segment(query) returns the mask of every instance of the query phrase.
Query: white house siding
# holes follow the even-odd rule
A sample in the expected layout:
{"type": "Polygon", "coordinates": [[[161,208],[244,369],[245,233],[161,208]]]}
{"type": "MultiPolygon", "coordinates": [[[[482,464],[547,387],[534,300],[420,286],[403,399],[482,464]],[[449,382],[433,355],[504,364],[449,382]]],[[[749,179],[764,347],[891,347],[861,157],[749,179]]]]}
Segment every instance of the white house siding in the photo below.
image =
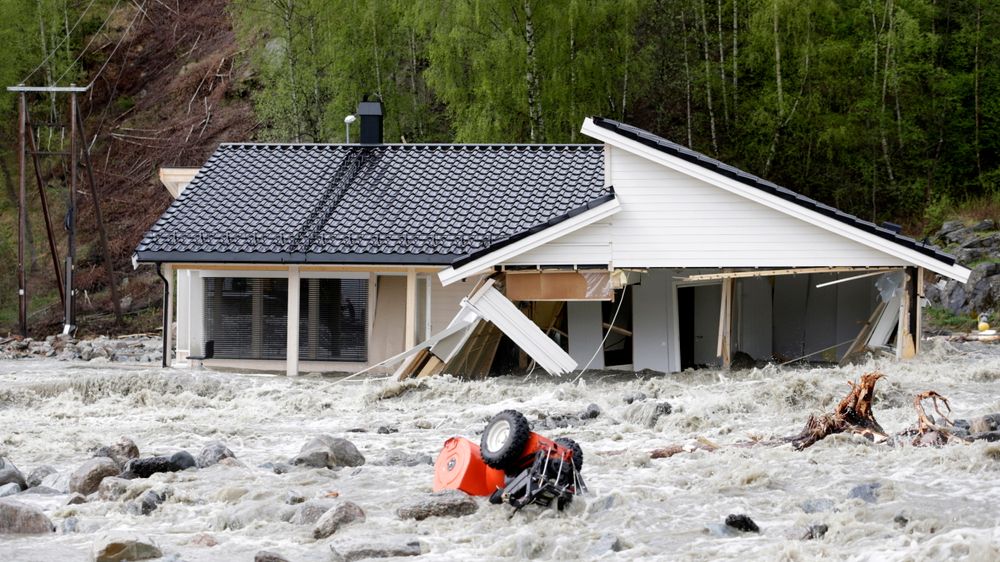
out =
{"type": "Polygon", "coordinates": [[[612,226],[609,218],[605,221],[593,224],[508,260],[503,265],[526,265],[549,264],[587,265],[608,264],[611,259],[611,252],[612,226]]]}

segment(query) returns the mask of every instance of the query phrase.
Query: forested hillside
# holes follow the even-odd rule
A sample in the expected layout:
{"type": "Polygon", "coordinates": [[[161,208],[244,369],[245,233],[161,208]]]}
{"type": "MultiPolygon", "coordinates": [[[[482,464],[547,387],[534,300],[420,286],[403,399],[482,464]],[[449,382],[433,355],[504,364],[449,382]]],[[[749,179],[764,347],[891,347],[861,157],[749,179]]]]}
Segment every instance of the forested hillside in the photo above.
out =
{"type": "MultiPolygon", "coordinates": [[[[635,124],[868,219],[902,221],[912,234],[923,234],[964,202],[978,213],[998,213],[1000,197],[1000,6],[981,0],[411,0],[242,0],[220,1],[2,0],[0,71],[4,83],[96,83],[85,104],[101,191],[121,205],[110,215],[118,264],[124,266],[141,232],[168,204],[154,176],[161,164],[199,165],[215,144],[224,140],[342,142],[344,120],[364,94],[379,95],[386,104],[386,139],[391,142],[589,142],[577,132],[585,115],[601,115],[635,124]]],[[[5,182],[0,225],[0,260],[14,264],[15,98],[0,92],[0,181],[5,182]]],[[[12,265],[0,277],[0,324],[16,304],[12,265]]],[[[34,214],[34,276],[45,280],[44,234],[34,214]]],[[[32,106],[36,122],[53,121],[62,109],[39,97],[32,106]]],[[[46,167],[53,200],[66,195],[61,170],[54,162],[46,167]]],[[[89,287],[102,291],[100,275],[94,274],[89,287]]]]}

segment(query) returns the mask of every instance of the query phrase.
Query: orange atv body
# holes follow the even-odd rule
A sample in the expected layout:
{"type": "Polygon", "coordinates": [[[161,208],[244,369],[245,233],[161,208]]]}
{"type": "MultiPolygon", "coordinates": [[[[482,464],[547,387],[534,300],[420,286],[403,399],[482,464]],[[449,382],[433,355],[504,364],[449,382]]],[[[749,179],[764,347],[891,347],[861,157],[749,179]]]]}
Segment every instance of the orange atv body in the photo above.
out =
{"type": "Polygon", "coordinates": [[[479,446],[467,439],[460,437],[452,437],[446,441],[435,463],[435,475],[432,489],[436,492],[448,489],[457,489],[474,496],[489,496],[497,490],[504,487],[505,475],[504,471],[491,468],[483,461],[479,446]]]}

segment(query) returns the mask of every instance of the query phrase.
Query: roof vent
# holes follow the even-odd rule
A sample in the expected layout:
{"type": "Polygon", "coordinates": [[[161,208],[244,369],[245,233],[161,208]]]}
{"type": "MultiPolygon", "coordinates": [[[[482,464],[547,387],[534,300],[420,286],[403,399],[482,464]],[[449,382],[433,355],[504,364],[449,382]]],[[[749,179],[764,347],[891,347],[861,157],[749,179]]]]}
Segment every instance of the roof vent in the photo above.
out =
{"type": "Polygon", "coordinates": [[[898,224],[886,221],[886,222],[881,223],[881,227],[885,229],[889,230],[896,234],[900,233],[902,229],[902,226],[898,224]]]}
{"type": "Polygon", "coordinates": [[[360,144],[375,145],[383,143],[383,111],[381,101],[368,101],[368,96],[366,95],[358,106],[357,112],[360,119],[360,144]]]}

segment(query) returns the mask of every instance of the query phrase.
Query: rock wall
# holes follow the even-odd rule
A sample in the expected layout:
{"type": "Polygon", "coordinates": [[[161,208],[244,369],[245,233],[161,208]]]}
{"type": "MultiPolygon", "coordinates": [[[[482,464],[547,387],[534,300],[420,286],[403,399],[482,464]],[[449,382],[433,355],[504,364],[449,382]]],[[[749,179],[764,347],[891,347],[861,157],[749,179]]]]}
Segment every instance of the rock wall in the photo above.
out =
{"type": "Polygon", "coordinates": [[[967,315],[1000,311],[1000,232],[993,220],[984,220],[969,226],[959,221],[948,221],[931,240],[956,257],[957,262],[973,270],[969,280],[966,284],[944,279],[929,280],[924,292],[931,305],[944,308],[954,314],[967,315]]]}

